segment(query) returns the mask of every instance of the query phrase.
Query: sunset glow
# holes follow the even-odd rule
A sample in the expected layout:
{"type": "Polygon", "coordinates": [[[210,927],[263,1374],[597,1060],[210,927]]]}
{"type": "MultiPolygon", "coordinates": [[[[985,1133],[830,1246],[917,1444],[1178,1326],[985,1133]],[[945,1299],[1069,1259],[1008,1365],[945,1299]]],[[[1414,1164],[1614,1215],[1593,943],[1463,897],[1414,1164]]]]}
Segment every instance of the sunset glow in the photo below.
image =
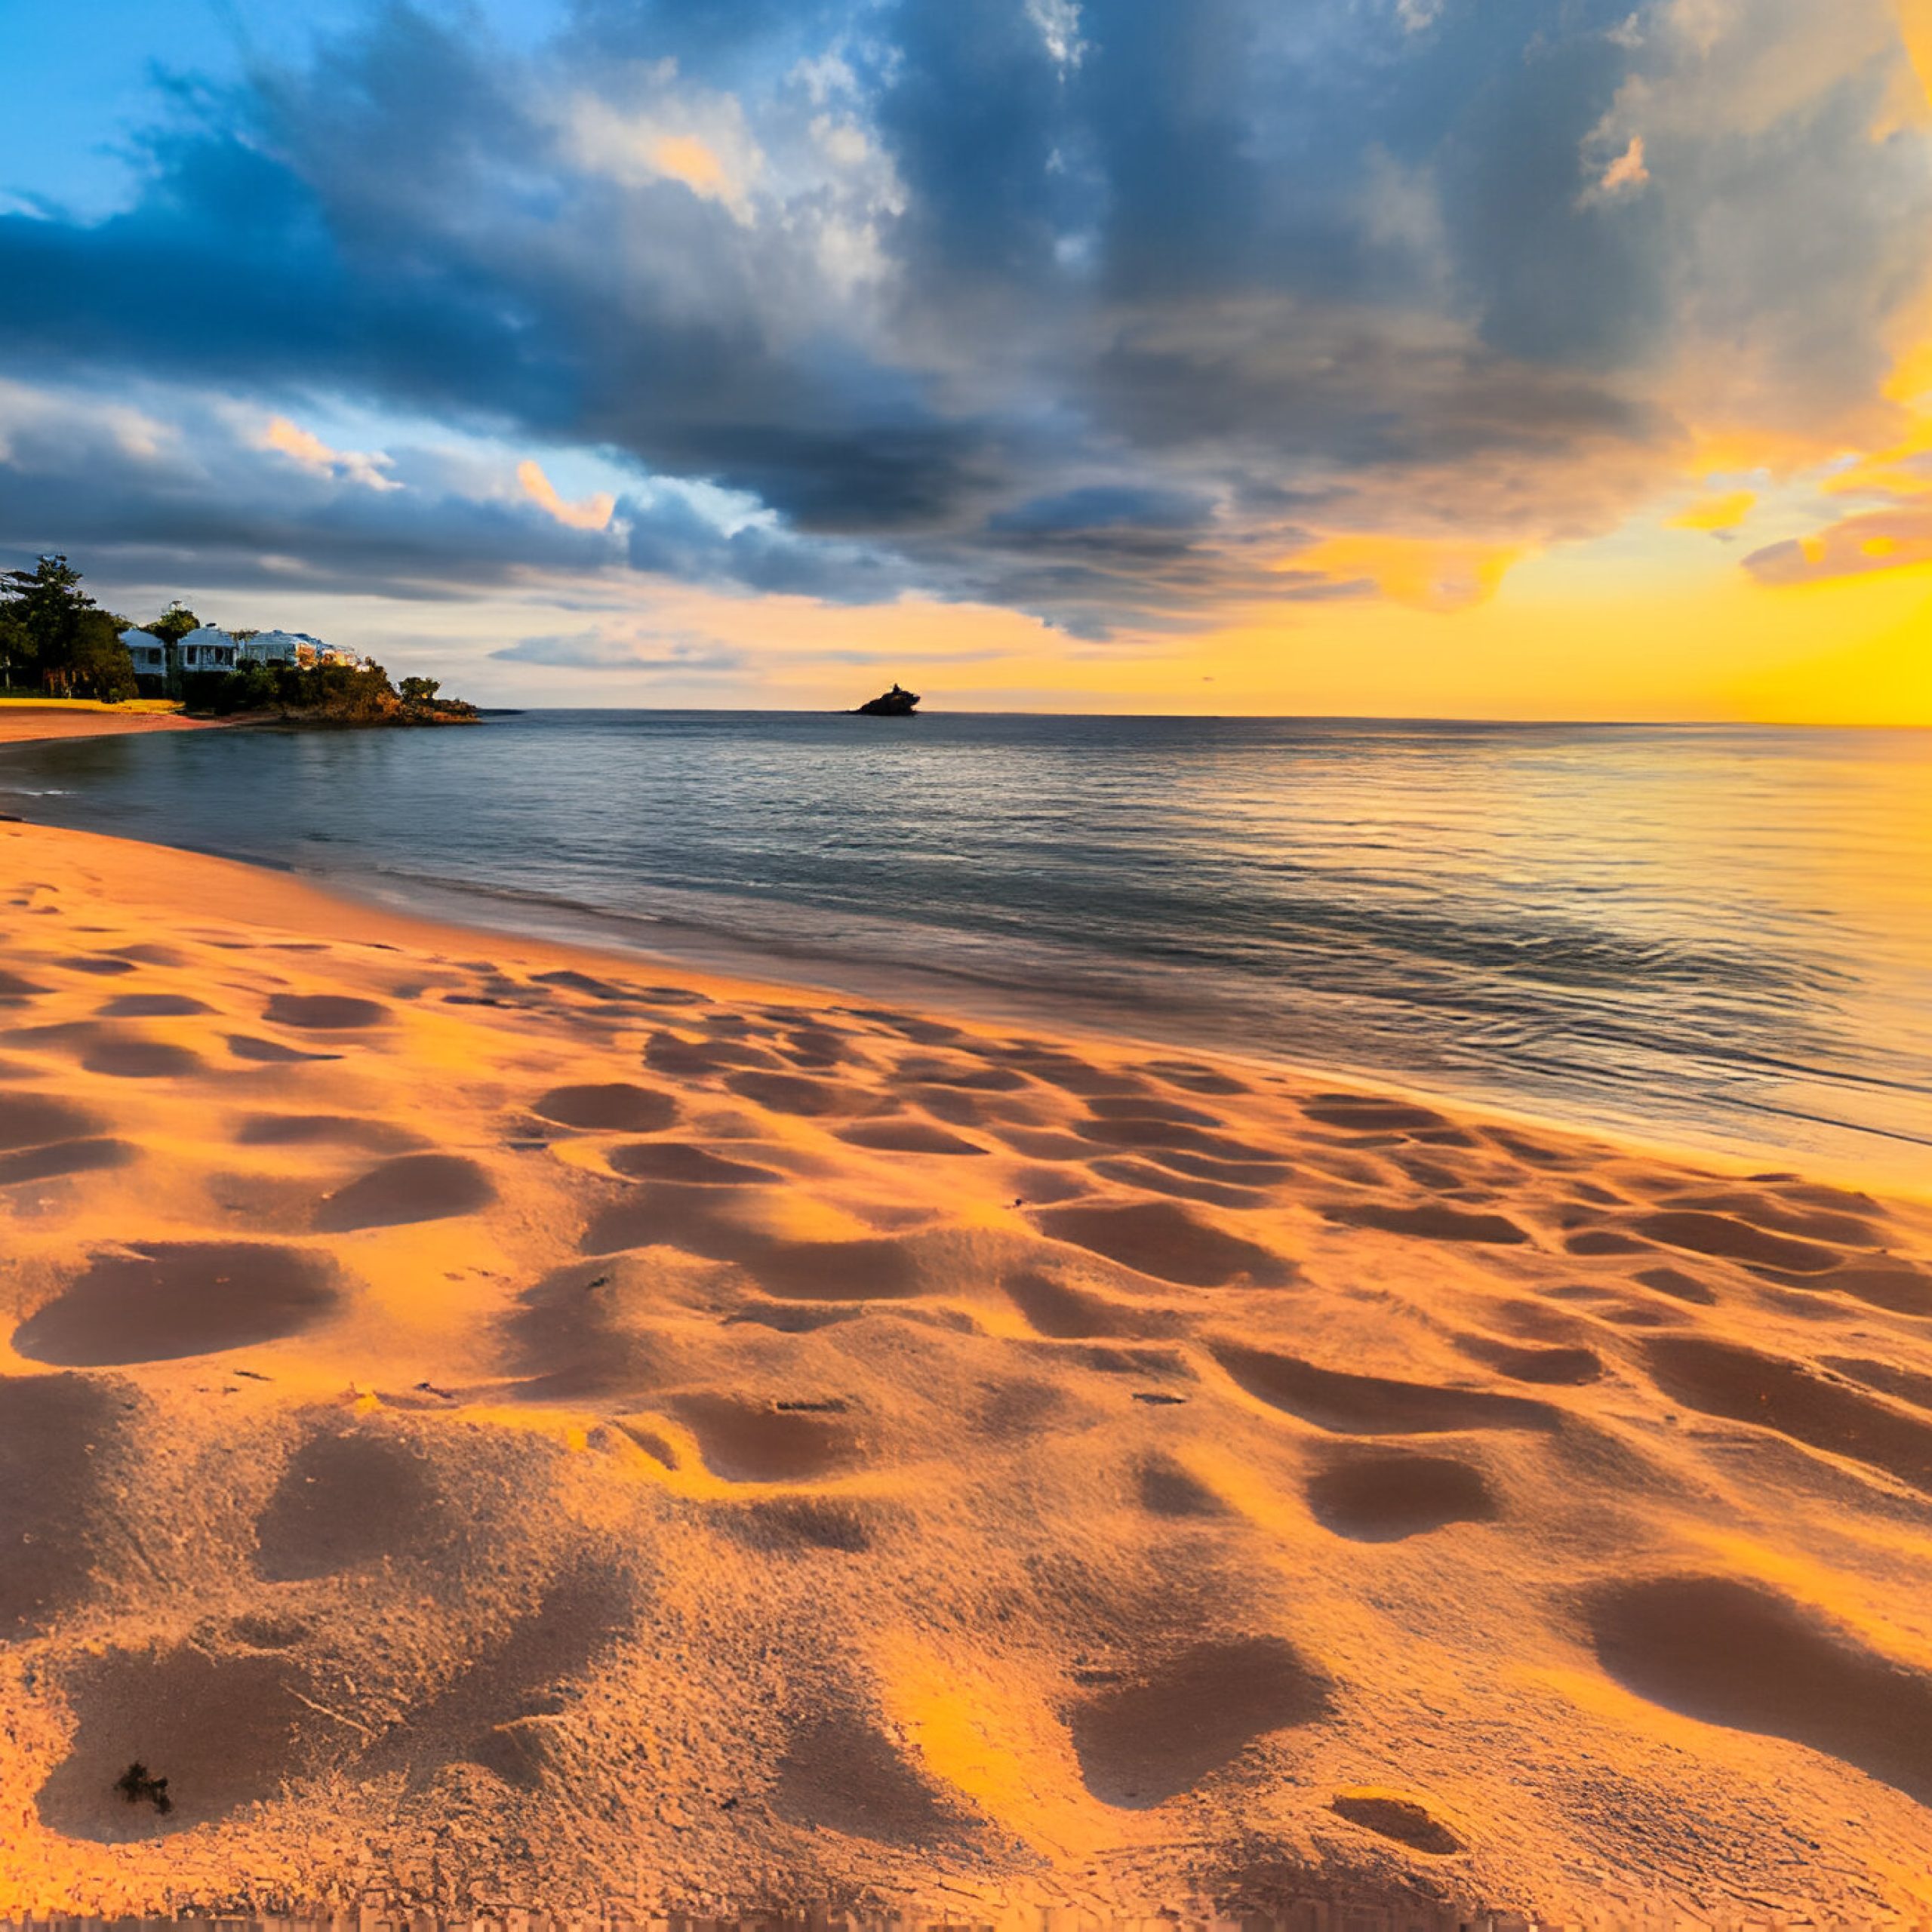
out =
{"type": "Polygon", "coordinates": [[[1019,5],[868,39],[839,8],[733,32],[499,0],[474,16],[342,5],[304,31],[244,5],[241,40],[190,6],[173,38],[142,12],[125,57],[198,62],[211,84],[192,107],[140,78],[86,101],[51,7],[28,8],[24,57],[46,68],[45,106],[0,149],[0,542],[72,549],[123,602],[180,595],[245,623],[349,626],[374,652],[422,651],[484,698],[733,706],[838,704],[885,664],[958,707],[1932,722],[1931,16],[1922,0],[1663,0],[1579,8],[1553,33],[1509,8],[1321,6],[1300,29],[1232,4],[1221,26],[1019,5]],[[155,248],[177,251],[183,278],[157,312],[139,276],[155,248]]]}

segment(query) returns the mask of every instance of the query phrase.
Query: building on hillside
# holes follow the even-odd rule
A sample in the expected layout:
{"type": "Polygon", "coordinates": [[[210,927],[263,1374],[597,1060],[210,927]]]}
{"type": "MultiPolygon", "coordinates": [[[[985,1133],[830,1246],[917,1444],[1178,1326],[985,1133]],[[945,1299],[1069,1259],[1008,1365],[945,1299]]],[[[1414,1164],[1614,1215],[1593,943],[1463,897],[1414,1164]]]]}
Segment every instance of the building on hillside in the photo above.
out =
{"type": "Polygon", "coordinates": [[[137,682],[137,688],[142,697],[166,695],[170,671],[170,648],[162,639],[146,631],[132,628],[119,633],[120,641],[127,648],[137,682]]]}
{"type": "Polygon", "coordinates": [[[186,673],[232,670],[235,666],[237,646],[232,635],[217,626],[205,624],[183,636],[176,648],[180,669],[186,673]]]}
{"type": "Polygon", "coordinates": [[[314,664],[323,648],[319,641],[305,634],[291,633],[281,630],[261,631],[237,642],[237,663],[306,666],[314,664]]]}
{"type": "Polygon", "coordinates": [[[294,666],[306,669],[326,665],[363,669],[368,661],[352,649],[329,645],[308,634],[270,629],[238,638],[217,626],[207,624],[189,632],[173,645],[146,631],[134,628],[120,633],[122,643],[127,648],[141,694],[180,697],[183,674],[225,672],[251,664],[294,666]]]}

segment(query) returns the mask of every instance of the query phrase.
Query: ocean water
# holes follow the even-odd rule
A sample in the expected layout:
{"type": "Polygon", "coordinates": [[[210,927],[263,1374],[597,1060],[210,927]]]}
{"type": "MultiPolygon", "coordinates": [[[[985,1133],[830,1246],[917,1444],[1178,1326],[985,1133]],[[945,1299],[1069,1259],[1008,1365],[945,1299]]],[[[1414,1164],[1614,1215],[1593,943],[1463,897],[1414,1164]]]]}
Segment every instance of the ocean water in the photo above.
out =
{"type": "Polygon", "coordinates": [[[220,731],[14,747],[0,753],[0,811],[293,867],[352,891],[426,912],[1017,1020],[1082,1026],[1374,1077],[1554,1119],[1932,1188],[1932,733],[931,715],[902,721],[797,714],[552,711],[498,718],[477,730],[300,735],[220,731]]]}

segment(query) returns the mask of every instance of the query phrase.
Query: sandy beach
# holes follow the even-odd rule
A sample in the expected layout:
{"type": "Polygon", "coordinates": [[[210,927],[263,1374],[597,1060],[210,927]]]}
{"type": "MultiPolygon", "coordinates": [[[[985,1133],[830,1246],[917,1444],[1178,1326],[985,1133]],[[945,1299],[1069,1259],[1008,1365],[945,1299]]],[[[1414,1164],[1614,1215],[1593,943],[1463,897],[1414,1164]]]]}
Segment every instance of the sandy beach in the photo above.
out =
{"type": "Polygon", "coordinates": [[[316,1909],[629,1914],[829,1903],[995,1921],[1054,1905],[1100,1917],[1336,1899],[1632,1921],[1801,1911],[1838,1923],[1932,1905],[1932,1209],[1783,1174],[1752,1176],[1221,1060],[971,1023],[401,920],[242,866],[85,834],[0,826],[0,1215],[6,1256],[0,1432],[0,1914],[316,1909]]]}
{"type": "Polygon", "coordinates": [[[109,736],[143,735],[155,732],[227,728],[232,720],[188,717],[177,711],[98,705],[81,701],[42,703],[24,700],[0,700],[0,744],[109,736]]]}

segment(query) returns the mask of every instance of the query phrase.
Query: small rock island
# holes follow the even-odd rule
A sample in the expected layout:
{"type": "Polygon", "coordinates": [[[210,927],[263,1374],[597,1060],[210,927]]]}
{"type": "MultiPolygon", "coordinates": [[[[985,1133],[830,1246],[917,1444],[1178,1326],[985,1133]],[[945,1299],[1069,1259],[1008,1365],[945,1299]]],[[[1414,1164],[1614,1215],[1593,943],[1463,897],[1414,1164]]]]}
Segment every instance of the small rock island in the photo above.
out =
{"type": "Polygon", "coordinates": [[[890,691],[860,706],[852,715],[900,717],[912,715],[921,700],[919,695],[904,690],[896,681],[890,691]]]}

